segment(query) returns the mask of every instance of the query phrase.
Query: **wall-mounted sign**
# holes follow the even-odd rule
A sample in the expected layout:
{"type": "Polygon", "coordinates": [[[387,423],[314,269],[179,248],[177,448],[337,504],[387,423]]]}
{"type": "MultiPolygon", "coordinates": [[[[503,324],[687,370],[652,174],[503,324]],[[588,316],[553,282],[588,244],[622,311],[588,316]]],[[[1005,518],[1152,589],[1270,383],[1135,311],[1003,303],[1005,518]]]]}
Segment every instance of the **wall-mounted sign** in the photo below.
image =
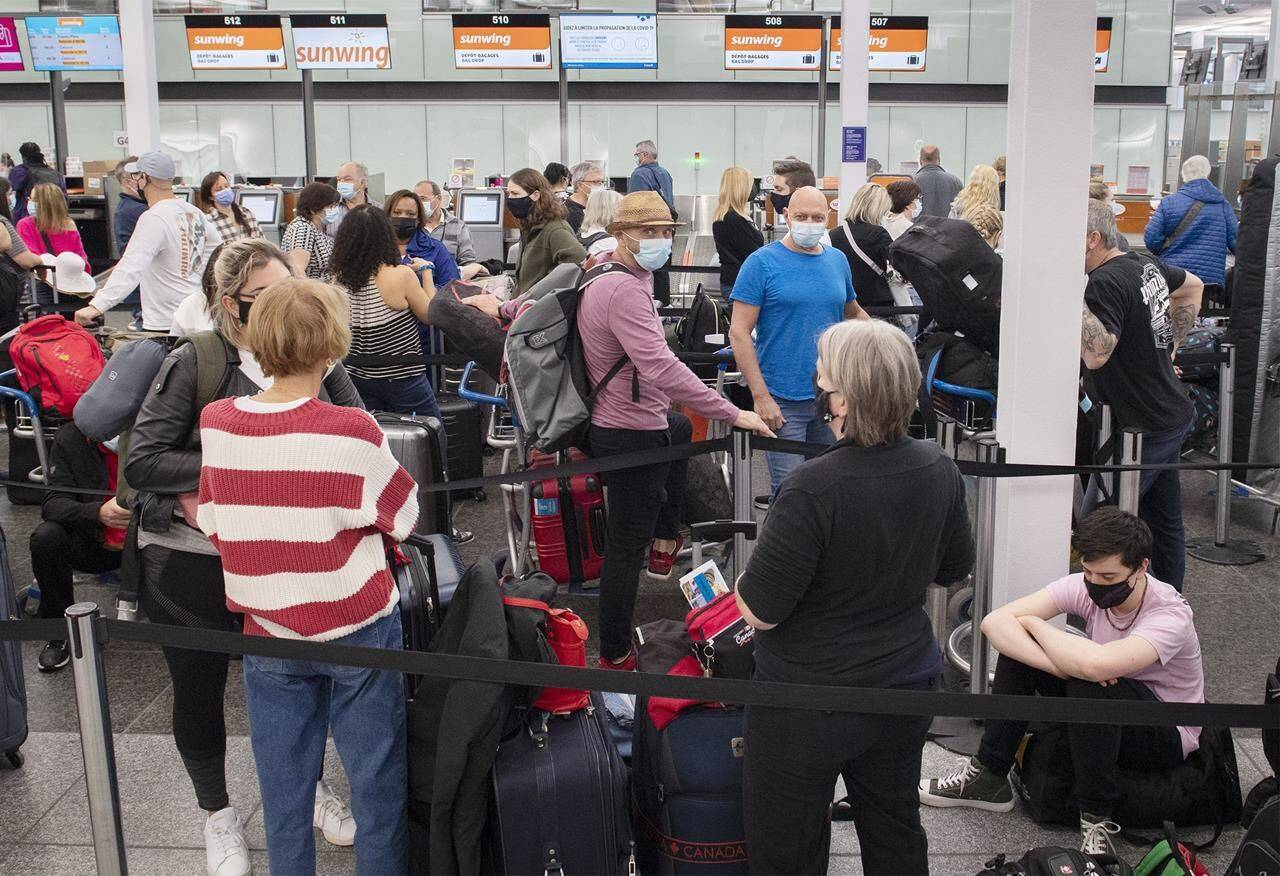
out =
{"type": "Polygon", "coordinates": [[[264,14],[229,15],[185,15],[187,41],[193,70],[244,69],[285,69],[287,65],[280,16],[264,14]]]}
{"type": "Polygon", "coordinates": [[[523,13],[505,14],[461,14],[452,16],[455,65],[456,69],[551,69],[551,56],[550,17],[546,14],[523,13]]]}
{"type": "Polygon", "coordinates": [[[725,17],[724,34],[725,70],[778,70],[813,71],[818,69],[823,29],[823,17],[812,15],[730,15],[725,17]]]}
{"type": "Polygon", "coordinates": [[[842,163],[863,163],[867,161],[866,146],[867,126],[842,126],[842,163]]]}
{"type": "MultiPolygon", "coordinates": [[[[875,72],[923,72],[926,68],[926,52],[928,37],[928,16],[871,16],[868,49],[868,70],[875,72]]],[[[829,71],[841,70],[842,52],[841,16],[832,16],[829,50],[829,71]]]]}
{"type": "Polygon", "coordinates": [[[0,17],[0,71],[21,71],[25,69],[18,38],[15,20],[11,17],[0,17]]]}
{"type": "Polygon", "coordinates": [[[1111,46],[1111,39],[1113,18],[1109,17],[1101,17],[1097,18],[1095,49],[1095,61],[1094,66],[1095,72],[1107,72],[1109,61],[1109,54],[1111,46]]]}
{"type": "Polygon", "coordinates": [[[35,71],[118,71],[123,69],[122,56],[118,18],[112,15],[72,17],[26,17],[25,22],[35,71]]]}
{"type": "Polygon", "coordinates": [[[300,69],[391,69],[391,59],[386,14],[342,14],[291,14],[290,20],[295,52],[295,64],[300,69]]]}
{"type": "Polygon", "coordinates": [[[657,47],[656,16],[651,14],[579,14],[563,13],[559,16],[560,34],[560,59],[563,67],[582,69],[655,69],[657,65],[657,47]]]}

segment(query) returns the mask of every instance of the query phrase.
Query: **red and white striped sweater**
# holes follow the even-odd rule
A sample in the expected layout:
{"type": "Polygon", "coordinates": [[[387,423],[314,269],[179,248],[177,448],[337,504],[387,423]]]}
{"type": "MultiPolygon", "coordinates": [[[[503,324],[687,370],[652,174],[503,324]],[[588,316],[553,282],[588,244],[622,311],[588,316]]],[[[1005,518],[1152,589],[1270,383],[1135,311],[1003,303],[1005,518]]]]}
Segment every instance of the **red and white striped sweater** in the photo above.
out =
{"type": "Polygon", "coordinates": [[[227,398],[208,405],[201,415],[202,464],[197,520],[221,555],[228,609],[245,615],[245,633],[322,641],[343,637],[390,613],[397,603],[396,589],[388,567],[384,535],[397,542],[409,536],[418,516],[417,488],[410,475],[396,462],[378,425],[367,412],[310,399],[293,408],[268,410],[252,400],[227,398]]]}

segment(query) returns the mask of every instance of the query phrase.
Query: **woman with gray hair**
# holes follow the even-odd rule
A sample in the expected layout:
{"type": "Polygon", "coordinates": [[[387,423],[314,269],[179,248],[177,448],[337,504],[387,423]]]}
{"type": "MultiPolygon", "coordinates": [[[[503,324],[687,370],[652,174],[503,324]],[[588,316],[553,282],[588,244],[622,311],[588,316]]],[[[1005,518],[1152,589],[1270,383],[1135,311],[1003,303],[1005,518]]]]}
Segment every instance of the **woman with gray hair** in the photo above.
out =
{"type": "Polygon", "coordinates": [[[593,191],[588,198],[579,235],[579,239],[587,250],[588,258],[615,251],[618,241],[606,230],[613,220],[619,205],[623,199],[623,195],[611,189],[600,188],[593,191]]]}
{"type": "Polygon", "coordinates": [[[892,200],[884,188],[876,183],[867,183],[854,194],[845,214],[844,222],[830,232],[831,245],[844,254],[850,265],[854,287],[862,307],[890,307],[895,304],[888,282],[888,250],[894,239],[881,223],[892,208],[892,200]]]}
{"type": "Polygon", "coordinates": [[[1206,156],[1196,155],[1185,160],[1181,169],[1183,184],[1177,191],[1164,198],[1152,214],[1144,231],[1144,242],[1149,252],[1169,264],[1193,273],[1204,282],[1206,295],[1215,302],[1229,307],[1229,299],[1225,292],[1226,255],[1235,252],[1239,221],[1233,207],[1210,179],[1212,168],[1206,156]]]}
{"type": "MultiPolygon", "coordinates": [[[[818,457],[801,465],[778,491],[754,553],[735,590],[744,617],[755,630],[756,678],[770,681],[927,691],[936,688],[943,660],[923,604],[928,585],[958,583],[972,570],[974,551],[960,472],[936,444],[907,437],[921,378],[915,352],[904,333],[883,321],[845,321],[826,329],[819,342],[817,405],[839,442],[818,457]]],[[[744,789],[747,852],[752,873],[826,873],[828,860],[829,814],[837,776],[844,775],[866,874],[927,874],[928,841],[919,819],[918,781],[929,718],[846,713],[751,706],[746,711],[744,789]]]]}

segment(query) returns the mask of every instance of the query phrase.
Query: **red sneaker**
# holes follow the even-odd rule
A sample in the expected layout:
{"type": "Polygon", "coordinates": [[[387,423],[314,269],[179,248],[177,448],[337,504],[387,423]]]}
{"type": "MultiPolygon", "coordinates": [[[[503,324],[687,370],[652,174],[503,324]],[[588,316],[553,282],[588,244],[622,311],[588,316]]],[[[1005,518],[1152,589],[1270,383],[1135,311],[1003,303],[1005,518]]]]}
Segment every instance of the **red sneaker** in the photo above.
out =
{"type": "Polygon", "coordinates": [[[620,662],[614,662],[603,657],[598,658],[598,668],[604,669],[624,671],[636,671],[636,653],[634,647],[628,654],[625,659],[620,662]]]}
{"type": "Polygon", "coordinates": [[[650,578],[657,580],[667,580],[671,578],[676,560],[683,545],[683,538],[678,536],[674,549],[669,552],[659,550],[651,543],[647,567],[647,573],[650,578]]]}

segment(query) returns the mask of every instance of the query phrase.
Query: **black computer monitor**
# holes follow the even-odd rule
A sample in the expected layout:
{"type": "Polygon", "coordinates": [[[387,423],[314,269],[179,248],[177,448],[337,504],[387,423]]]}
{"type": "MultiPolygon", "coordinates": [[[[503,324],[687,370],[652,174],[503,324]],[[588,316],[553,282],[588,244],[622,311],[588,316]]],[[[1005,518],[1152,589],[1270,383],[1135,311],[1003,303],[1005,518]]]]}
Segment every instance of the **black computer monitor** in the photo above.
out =
{"type": "Polygon", "coordinates": [[[480,227],[501,227],[503,223],[504,193],[497,189],[485,189],[481,190],[463,190],[457,193],[458,206],[457,211],[459,218],[469,226],[480,227]]]}
{"type": "Polygon", "coordinates": [[[629,177],[622,176],[624,177],[610,177],[609,180],[611,189],[625,195],[628,191],[629,177]]]}
{"type": "Polygon", "coordinates": [[[1253,80],[1261,80],[1265,78],[1267,62],[1268,46],[1264,43],[1254,43],[1247,48],[1243,58],[1239,77],[1240,81],[1253,80]]]}
{"type": "Polygon", "coordinates": [[[1179,82],[1183,85],[1194,85],[1203,84],[1209,71],[1212,54],[1212,48],[1204,48],[1200,49],[1192,49],[1187,52],[1179,82]]]}
{"type": "Polygon", "coordinates": [[[240,206],[251,213],[260,225],[274,226],[279,224],[282,192],[275,190],[258,190],[241,190],[238,199],[240,206]]]}

